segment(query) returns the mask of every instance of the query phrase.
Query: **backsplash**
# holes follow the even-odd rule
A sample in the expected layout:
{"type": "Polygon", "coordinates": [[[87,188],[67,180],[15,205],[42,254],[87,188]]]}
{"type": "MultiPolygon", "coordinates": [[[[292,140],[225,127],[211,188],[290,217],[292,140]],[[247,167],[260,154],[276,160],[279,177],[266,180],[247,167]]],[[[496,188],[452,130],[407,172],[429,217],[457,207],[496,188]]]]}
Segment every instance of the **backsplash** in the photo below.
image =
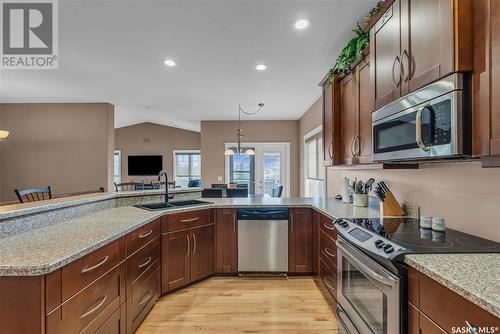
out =
{"type": "Polygon", "coordinates": [[[340,181],[342,177],[352,178],[357,177],[366,180],[371,177],[375,178],[377,182],[382,180],[386,181],[399,202],[405,206],[405,211],[415,217],[419,206],[421,215],[445,218],[447,227],[488,239],[500,242],[500,169],[481,168],[478,162],[444,163],[423,164],[416,170],[343,170],[332,168],[327,168],[327,196],[332,197],[340,193],[340,181]]]}

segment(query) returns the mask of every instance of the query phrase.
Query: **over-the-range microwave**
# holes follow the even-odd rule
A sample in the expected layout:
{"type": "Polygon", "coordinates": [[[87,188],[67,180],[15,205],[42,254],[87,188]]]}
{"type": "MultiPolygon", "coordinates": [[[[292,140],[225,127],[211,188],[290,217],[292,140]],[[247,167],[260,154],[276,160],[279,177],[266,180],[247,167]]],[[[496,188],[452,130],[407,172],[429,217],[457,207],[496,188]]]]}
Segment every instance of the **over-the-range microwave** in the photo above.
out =
{"type": "Polygon", "coordinates": [[[377,162],[457,158],[471,157],[472,136],[470,73],[455,73],[441,80],[431,84],[407,95],[391,103],[372,113],[373,160],[377,162]]]}

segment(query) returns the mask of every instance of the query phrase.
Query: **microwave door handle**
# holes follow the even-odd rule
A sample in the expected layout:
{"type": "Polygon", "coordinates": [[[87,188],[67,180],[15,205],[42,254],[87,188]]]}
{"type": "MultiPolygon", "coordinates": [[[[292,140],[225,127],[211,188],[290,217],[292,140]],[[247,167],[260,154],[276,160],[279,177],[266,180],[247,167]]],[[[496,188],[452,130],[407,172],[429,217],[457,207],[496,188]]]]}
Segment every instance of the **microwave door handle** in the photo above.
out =
{"type": "Polygon", "coordinates": [[[422,113],[428,106],[429,105],[425,105],[418,110],[416,114],[416,120],[415,124],[416,128],[416,142],[420,149],[424,151],[428,151],[429,150],[429,146],[425,145],[425,144],[422,139],[422,113]]]}

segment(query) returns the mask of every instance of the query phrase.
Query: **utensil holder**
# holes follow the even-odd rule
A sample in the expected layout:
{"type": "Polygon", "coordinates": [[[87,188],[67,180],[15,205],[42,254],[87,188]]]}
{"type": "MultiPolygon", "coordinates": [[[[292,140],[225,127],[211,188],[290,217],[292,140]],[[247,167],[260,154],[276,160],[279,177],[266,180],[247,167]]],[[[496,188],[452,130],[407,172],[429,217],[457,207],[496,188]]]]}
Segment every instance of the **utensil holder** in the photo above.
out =
{"type": "Polygon", "coordinates": [[[355,194],[357,193],[353,194],[353,204],[354,206],[363,207],[367,207],[368,205],[368,194],[355,194]]]}

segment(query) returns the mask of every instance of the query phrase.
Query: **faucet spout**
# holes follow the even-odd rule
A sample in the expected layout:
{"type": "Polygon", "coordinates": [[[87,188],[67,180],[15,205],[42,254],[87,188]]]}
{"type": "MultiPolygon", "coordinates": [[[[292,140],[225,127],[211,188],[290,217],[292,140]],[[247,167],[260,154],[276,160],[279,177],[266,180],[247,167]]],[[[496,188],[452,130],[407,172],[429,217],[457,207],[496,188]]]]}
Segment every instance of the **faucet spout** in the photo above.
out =
{"type": "Polygon", "coordinates": [[[166,171],[165,170],[161,170],[158,175],[158,182],[160,182],[162,176],[165,176],[165,203],[168,203],[169,199],[168,184],[168,175],[166,171]]]}

